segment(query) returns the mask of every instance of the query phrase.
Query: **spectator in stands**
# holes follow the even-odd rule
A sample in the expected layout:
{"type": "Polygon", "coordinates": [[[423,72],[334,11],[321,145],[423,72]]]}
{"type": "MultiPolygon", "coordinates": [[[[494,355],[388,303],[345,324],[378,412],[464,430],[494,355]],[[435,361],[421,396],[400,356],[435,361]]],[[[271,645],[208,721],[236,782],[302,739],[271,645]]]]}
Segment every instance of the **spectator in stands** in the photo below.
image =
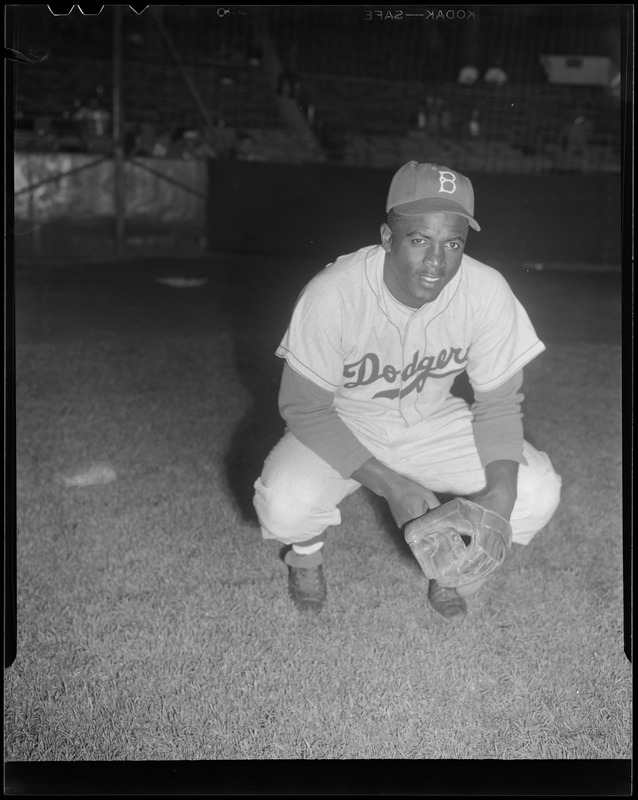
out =
{"type": "Polygon", "coordinates": [[[164,158],[170,155],[176,156],[174,152],[170,154],[171,146],[171,138],[169,132],[165,131],[158,132],[155,125],[151,123],[143,123],[127,133],[125,140],[125,152],[127,156],[136,157],[143,157],[164,158]]]}
{"type": "Polygon", "coordinates": [[[460,69],[457,80],[458,84],[466,86],[470,86],[476,84],[479,78],[479,71],[474,65],[468,65],[460,69]]]}
{"type": "Polygon", "coordinates": [[[414,125],[417,130],[422,132],[426,130],[427,126],[427,115],[425,103],[421,103],[418,108],[415,117],[414,121],[414,125]]]}
{"type": "Polygon", "coordinates": [[[157,139],[154,127],[151,123],[144,123],[138,127],[135,136],[133,145],[131,151],[131,156],[138,156],[147,157],[152,156],[157,139]]]}
{"type": "Polygon", "coordinates": [[[77,114],[78,110],[82,107],[82,101],[76,97],[73,102],[73,111],[65,110],[61,116],[66,120],[71,119],[75,120],[77,118],[77,114]]]}
{"type": "Polygon", "coordinates": [[[508,80],[507,76],[500,63],[495,63],[494,66],[490,67],[486,72],[483,79],[488,85],[499,87],[504,85],[508,80]]]}
{"type": "Polygon", "coordinates": [[[264,161],[265,159],[263,155],[256,147],[253,139],[250,134],[243,132],[239,132],[237,136],[237,141],[236,158],[240,160],[253,161],[264,161]]]}
{"type": "Polygon", "coordinates": [[[182,138],[182,158],[187,159],[203,159],[211,157],[215,157],[215,152],[198,129],[184,131],[182,138]]]}
{"type": "MultiPolygon", "coordinates": [[[[166,146],[166,151],[163,157],[178,159],[182,158],[183,140],[184,134],[188,128],[180,127],[176,127],[171,130],[167,137],[162,143],[166,146]]],[[[158,157],[161,154],[157,153],[158,157]]]]}
{"type": "Polygon", "coordinates": [[[199,132],[195,130],[187,130],[183,132],[180,142],[181,157],[185,160],[191,160],[194,156],[197,145],[198,135],[199,132]]]}
{"type": "Polygon", "coordinates": [[[153,145],[151,155],[156,158],[166,158],[171,156],[171,142],[169,132],[161,132],[157,137],[153,145]]]}
{"type": "Polygon", "coordinates": [[[106,152],[110,139],[110,125],[111,115],[102,105],[97,96],[93,96],[86,106],[81,103],[73,118],[81,124],[83,142],[88,152],[106,152]]]}
{"type": "Polygon", "coordinates": [[[559,138],[560,156],[557,167],[560,171],[573,172],[579,172],[585,169],[588,158],[589,138],[591,130],[591,124],[582,112],[578,112],[576,116],[564,127],[559,138]]]}
{"type": "Polygon", "coordinates": [[[480,119],[480,113],[479,109],[475,108],[471,111],[468,126],[468,133],[470,137],[474,139],[479,138],[481,134],[480,119]]]}

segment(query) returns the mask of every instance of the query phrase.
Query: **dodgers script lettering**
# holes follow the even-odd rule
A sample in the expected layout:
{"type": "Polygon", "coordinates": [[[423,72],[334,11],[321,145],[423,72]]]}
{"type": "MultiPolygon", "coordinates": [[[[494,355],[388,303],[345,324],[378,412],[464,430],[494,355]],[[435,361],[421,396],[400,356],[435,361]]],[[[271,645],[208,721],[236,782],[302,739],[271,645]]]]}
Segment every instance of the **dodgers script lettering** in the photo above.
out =
{"type": "Polygon", "coordinates": [[[469,358],[467,350],[463,353],[461,348],[444,349],[436,356],[425,356],[421,358],[418,349],[414,354],[409,364],[401,370],[391,365],[382,366],[378,355],[374,353],[367,353],[360,360],[344,366],[343,376],[354,380],[344,383],[344,388],[354,388],[375,383],[382,380],[391,384],[396,382],[400,376],[401,382],[400,387],[378,392],[372,397],[393,399],[404,397],[413,391],[420,393],[423,389],[428,378],[443,378],[461,372],[469,358]],[[444,372],[451,362],[460,366],[444,372]]]}

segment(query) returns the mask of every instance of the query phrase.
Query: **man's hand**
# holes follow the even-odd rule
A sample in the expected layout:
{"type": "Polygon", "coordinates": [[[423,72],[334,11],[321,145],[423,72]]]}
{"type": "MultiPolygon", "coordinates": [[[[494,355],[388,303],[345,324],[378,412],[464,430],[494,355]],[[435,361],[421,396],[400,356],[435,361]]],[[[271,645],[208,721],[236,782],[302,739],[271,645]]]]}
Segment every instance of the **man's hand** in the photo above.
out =
{"type": "Polygon", "coordinates": [[[487,486],[479,492],[467,498],[487,509],[494,511],[509,521],[517,496],[517,481],[519,464],[515,461],[505,460],[492,462],[485,467],[487,486]]]}
{"type": "Polygon", "coordinates": [[[378,495],[386,499],[393,517],[398,527],[402,528],[408,522],[423,514],[428,510],[439,506],[440,502],[432,492],[419,484],[393,471],[372,457],[354,472],[351,477],[378,495]]]}

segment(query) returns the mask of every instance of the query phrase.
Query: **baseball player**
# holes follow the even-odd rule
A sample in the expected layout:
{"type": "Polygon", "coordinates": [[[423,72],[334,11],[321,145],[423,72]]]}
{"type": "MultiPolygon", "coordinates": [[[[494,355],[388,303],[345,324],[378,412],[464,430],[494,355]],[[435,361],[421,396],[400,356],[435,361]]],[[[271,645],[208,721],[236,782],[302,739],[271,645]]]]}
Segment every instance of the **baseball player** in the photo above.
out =
{"type": "MultiPolygon", "coordinates": [[[[469,230],[481,231],[474,217],[474,194],[470,179],[448,167],[411,161],[396,172],[387,195],[387,220],[380,226],[381,242],[335,260],[316,275],[299,295],[289,327],[276,353],[284,362],[278,405],[287,430],[271,452],[255,485],[254,503],[265,539],[273,539],[290,546],[284,559],[289,568],[288,591],[299,610],[317,613],[328,595],[322,566],[327,527],[340,525],[339,502],[362,486],[385,498],[399,528],[441,504],[437,494],[468,499],[510,523],[513,543],[526,544],[549,521],[559,502],[561,482],[547,455],[524,441],[521,410],[523,367],[544,350],[526,313],[500,273],[464,253],[469,230]],[[471,405],[449,392],[456,377],[466,371],[475,396],[471,405]]],[[[450,622],[462,621],[467,611],[466,600],[485,580],[456,587],[430,580],[428,597],[432,608],[450,622]]]]}

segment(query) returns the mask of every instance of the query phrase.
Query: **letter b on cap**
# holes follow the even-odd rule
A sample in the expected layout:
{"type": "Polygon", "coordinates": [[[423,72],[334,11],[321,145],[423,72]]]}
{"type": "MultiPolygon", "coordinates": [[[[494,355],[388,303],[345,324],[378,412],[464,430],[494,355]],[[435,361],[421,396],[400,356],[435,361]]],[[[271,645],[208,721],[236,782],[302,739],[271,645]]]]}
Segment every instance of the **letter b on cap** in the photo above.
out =
{"type": "Polygon", "coordinates": [[[453,172],[441,170],[438,170],[439,172],[440,187],[439,192],[450,193],[454,193],[456,190],[456,176],[453,172]],[[446,188],[446,186],[450,187],[452,188],[446,188]]]}

